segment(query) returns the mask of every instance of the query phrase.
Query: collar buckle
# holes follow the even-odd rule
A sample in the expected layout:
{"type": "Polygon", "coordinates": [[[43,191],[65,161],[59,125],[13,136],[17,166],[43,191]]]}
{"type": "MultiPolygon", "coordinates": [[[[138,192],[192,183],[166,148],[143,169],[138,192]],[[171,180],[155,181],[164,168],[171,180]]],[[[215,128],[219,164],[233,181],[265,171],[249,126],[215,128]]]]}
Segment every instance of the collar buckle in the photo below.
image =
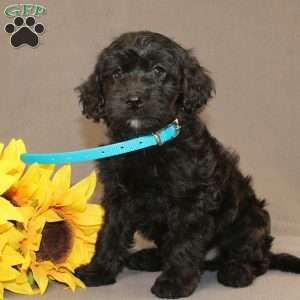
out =
{"type": "MultiPolygon", "coordinates": [[[[175,136],[173,137],[177,137],[179,135],[181,127],[179,123],[179,121],[177,118],[168,126],[170,127],[175,125],[175,136]]],[[[161,130],[160,130],[158,131],[157,131],[151,134],[154,136],[154,137],[158,146],[160,146],[164,144],[164,143],[161,138],[161,130]]]]}
{"type": "Polygon", "coordinates": [[[176,132],[176,137],[179,135],[181,127],[179,123],[179,121],[177,117],[174,121],[176,128],[175,126],[176,132]]]}
{"type": "Polygon", "coordinates": [[[155,139],[158,146],[161,146],[163,144],[161,140],[160,133],[161,132],[157,131],[153,133],[152,133],[155,139]]]}

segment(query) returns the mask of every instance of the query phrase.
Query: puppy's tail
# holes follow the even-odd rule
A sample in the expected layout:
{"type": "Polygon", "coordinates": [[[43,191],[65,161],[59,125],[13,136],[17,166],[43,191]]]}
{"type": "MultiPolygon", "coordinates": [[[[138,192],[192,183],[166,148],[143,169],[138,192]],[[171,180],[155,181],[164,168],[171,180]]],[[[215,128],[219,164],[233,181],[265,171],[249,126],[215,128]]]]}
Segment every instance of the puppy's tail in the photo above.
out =
{"type": "Polygon", "coordinates": [[[278,254],[271,253],[270,267],[269,268],[271,269],[300,274],[300,258],[297,257],[289,254],[284,253],[278,254]]]}
{"type": "MultiPolygon", "coordinates": [[[[297,257],[289,254],[284,253],[276,254],[272,253],[271,252],[269,269],[277,270],[287,272],[295,273],[300,274],[300,258],[297,257]]],[[[217,258],[212,260],[204,262],[204,269],[208,271],[214,271],[218,270],[221,264],[221,261],[217,258]]]]}

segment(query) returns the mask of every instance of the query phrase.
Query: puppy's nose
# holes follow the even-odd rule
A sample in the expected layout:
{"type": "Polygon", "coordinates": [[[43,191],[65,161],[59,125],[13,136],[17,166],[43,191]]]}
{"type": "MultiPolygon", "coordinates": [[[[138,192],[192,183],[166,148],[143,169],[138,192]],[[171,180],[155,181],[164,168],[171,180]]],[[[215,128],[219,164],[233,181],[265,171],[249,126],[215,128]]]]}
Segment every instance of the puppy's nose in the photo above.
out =
{"type": "Polygon", "coordinates": [[[128,96],[126,103],[132,107],[137,107],[137,108],[142,106],[142,104],[143,104],[141,99],[140,96],[134,95],[130,95],[132,96],[128,96]]]}

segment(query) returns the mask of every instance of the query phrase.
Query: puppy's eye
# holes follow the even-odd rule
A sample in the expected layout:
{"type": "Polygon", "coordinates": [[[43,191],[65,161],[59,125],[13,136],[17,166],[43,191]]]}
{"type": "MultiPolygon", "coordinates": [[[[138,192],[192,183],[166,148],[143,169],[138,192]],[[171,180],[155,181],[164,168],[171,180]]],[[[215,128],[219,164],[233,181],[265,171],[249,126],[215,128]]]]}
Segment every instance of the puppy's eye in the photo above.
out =
{"type": "Polygon", "coordinates": [[[161,66],[159,65],[155,65],[152,70],[153,70],[153,72],[156,76],[160,77],[166,74],[166,70],[161,66]]]}
{"type": "Polygon", "coordinates": [[[114,70],[112,74],[112,76],[115,80],[120,79],[123,77],[123,73],[121,69],[122,68],[117,68],[119,69],[114,70]]]}

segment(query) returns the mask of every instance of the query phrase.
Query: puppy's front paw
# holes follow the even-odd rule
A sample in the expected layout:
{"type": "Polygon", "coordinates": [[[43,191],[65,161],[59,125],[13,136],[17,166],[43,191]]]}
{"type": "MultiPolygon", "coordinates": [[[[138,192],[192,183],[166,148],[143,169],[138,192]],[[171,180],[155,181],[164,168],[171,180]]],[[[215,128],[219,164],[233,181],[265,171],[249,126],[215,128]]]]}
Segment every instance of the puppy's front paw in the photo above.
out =
{"type": "Polygon", "coordinates": [[[198,278],[189,278],[192,280],[187,281],[182,278],[174,276],[175,275],[168,275],[168,276],[163,273],[156,279],[156,280],[152,288],[151,287],[151,292],[160,298],[176,299],[178,298],[187,297],[191,295],[197,287],[199,280],[198,278]]]}
{"type": "Polygon", "coordinates": [[[221,267],[217,274],[217,278],[219,282],[226,286],[234,287],[238,288],[243,287],[245,287],[249,285],[253,282],[255,276],[254,275],[252,271],[250,266],[246,264],[231,262],[232,263],[228,263],[221,267]]]}
{"type": "Polygon", "coordinates": [[[114,275],[113,275],[108,271],[104,269],[101,265],[95,264],[91,263],[93,264],[85,265],[80,267],[75,270],[75,276],[79,278],[81,280],[87,285],[85,286],[96,286],[107,285],[112,284],[116,282],[115,277],[114,275]]]}

